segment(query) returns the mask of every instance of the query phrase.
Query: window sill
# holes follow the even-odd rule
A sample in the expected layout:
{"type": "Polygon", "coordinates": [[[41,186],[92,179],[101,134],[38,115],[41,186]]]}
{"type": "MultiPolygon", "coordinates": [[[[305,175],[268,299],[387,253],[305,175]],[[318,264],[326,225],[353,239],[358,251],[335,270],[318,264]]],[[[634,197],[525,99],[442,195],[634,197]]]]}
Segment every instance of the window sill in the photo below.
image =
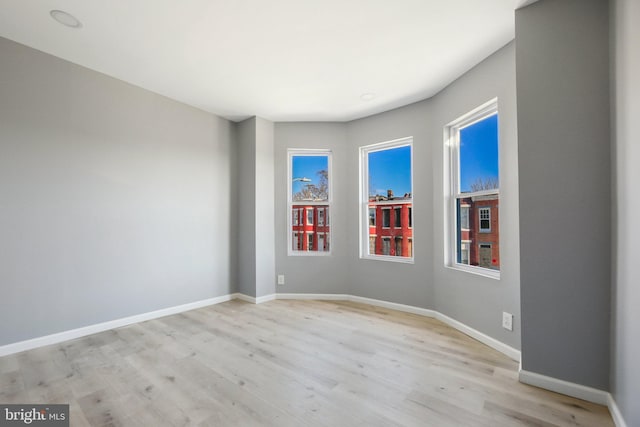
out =
{"type": "Polygon", "coordinates": [[[289,251],[287,256],[300,257],[308,256],[310,257],[325,256],[329,256],[331,255],[331,251],[289,251]]]}
{"type": "Polygon", "coordinates": [[[377,255],[366,255],[360,257],[361,259],[379,261],[394,262],[399,263],[410,264],[414,264],[414,258],[402,257],[395,256],[377,255]]]}
{"type": "Polygon", "coordinates": [[[500,280],[501,271],[496,270],[492,270],[487,268],[472,266],[461,264],[456,264],[452,265],[445,265],[446,268],[450,269],[464,272],[489,278],[496,280],[500,280]]]}

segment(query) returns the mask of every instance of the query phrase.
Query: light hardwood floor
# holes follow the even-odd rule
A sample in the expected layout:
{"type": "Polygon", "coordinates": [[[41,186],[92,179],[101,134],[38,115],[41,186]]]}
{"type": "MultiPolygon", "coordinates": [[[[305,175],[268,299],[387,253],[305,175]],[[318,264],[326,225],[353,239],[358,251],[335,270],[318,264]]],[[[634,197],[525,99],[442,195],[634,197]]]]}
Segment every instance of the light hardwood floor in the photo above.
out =
{"type": "Polygon", "coordinates": [[[234,301],[142,323],[55,345],[0,358],[0,403],[70,403],[71,426],[438,426],[614,426],[607,408],[518,383],[516,362],[436,320],[415,315],[350,302],[278,300],[257,305],[234,301]]]}

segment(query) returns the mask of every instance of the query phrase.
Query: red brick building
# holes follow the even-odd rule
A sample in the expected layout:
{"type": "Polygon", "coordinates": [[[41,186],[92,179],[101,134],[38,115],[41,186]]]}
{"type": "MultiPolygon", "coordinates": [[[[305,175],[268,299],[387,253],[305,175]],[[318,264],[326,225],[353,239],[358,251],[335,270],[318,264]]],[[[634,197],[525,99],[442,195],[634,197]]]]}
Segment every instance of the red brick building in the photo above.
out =
{"type": "Polygon", "coordinates": [[[369,254],[377,255],[413,257],[412,203],[411,193],[400,197],[395,197],[390,189],[387,196],[372,196],[369,200],[369,254]]]}
{"type": "Polygon", "coordinates": [[[500,270],[499,221],[499,200],[497,195],[489,195],[487,196],[478,196],[460,199],[458,218],[458,234],[459,238],[458,259],[459,263],[500,270]]]}
{"type": "Polygon", "coordinates": [[[330,245],[330,240],[329,205],[313,205],[297,204],[292,206],[292,241],[292,249],[295,251],[329,251],[330,245]]]}

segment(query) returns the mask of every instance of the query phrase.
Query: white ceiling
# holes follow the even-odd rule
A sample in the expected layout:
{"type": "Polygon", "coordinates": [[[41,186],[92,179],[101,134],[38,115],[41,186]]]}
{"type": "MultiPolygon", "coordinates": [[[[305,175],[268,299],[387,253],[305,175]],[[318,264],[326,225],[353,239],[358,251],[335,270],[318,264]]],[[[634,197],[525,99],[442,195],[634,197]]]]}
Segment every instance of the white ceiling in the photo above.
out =
{"type": "Polygon", "coordinates": [[[224,117],[237,120],[256,115],[275,121],[298,121],[303,120],[344,121],[366,116],[432,96],[469,69],[514,38],[514,11],[531,0],[121,0],[0,0],[0,36],[4,37],[224,117]],[[70,13],[83,23],[81,30],[64,27],[48,16],[51,9],[60,9],[70,13]],[[360,97],[366,93],[376,94],[375,99],[366,101],[360,97]]]}

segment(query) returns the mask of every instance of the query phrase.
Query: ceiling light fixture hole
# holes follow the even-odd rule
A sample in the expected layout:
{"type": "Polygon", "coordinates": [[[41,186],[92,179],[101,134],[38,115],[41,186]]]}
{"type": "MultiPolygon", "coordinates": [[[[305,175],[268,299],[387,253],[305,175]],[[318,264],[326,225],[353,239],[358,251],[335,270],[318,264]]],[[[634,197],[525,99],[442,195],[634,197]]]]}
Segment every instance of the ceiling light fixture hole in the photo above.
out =
{"type": "Polygon", "coordinates": [[[362,101],[366,101],[367,102],[373,100],[376,96],[376,94],[372,93],[365,93],[360,96],[360,97],[362,101]]]}
{"type": "Polygon", "coordinates": [[[61,24],[71,28],[78,29],[82,27],[82,23],[76,18],[72,15],[64,11],[60,10],[51,10],[49,14],[56,21],[61,24]]]}

